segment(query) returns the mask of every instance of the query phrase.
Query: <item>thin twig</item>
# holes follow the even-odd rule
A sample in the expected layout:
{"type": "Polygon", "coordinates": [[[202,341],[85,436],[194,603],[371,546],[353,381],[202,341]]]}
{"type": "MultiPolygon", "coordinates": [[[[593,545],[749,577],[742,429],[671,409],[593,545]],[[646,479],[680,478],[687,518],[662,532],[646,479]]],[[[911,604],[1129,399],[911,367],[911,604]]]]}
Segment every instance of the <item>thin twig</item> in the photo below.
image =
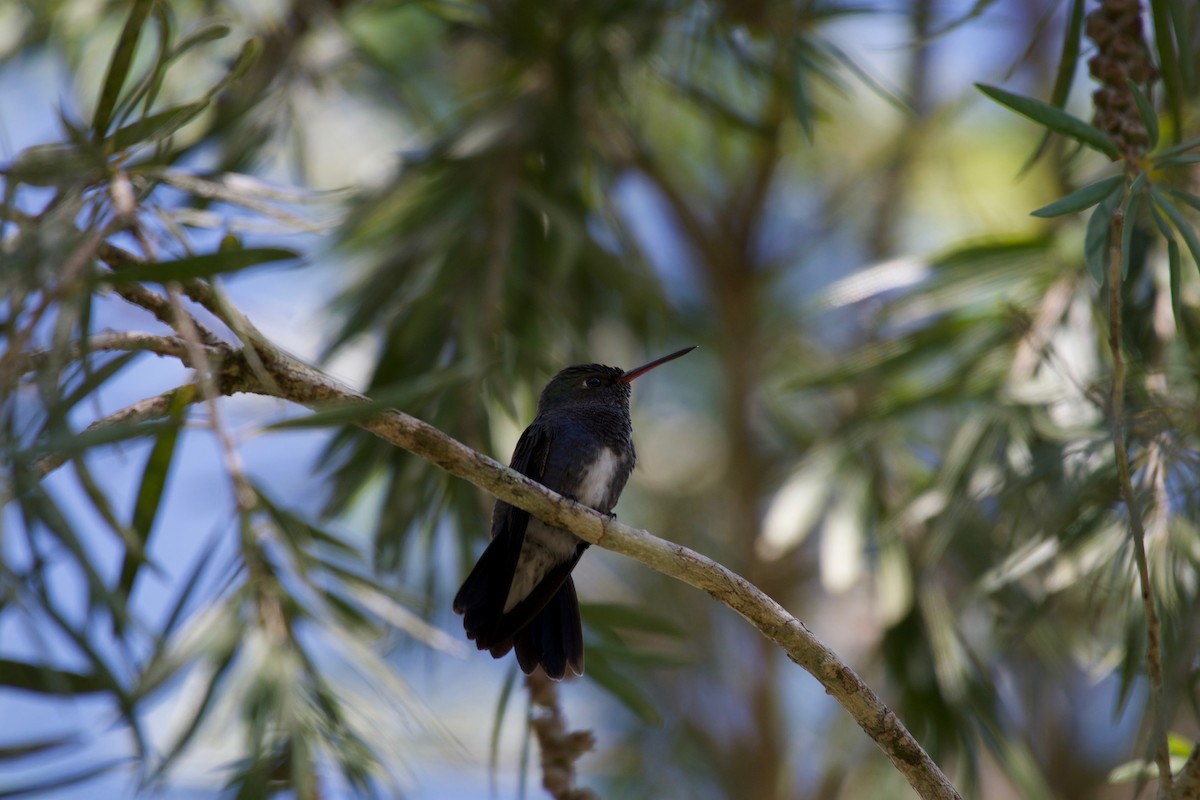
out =
{"type": "Polygon", "coordinates": [[[55,282],[43,292],[40,301],[30,314],[26,324],[12,335],[4,353],[0,355],[0,395],[6,393],[8,387],[12,386],[19,377],[21,357],[45,315],[62,294],[78,286],[80,278],[108,236],[123,228],[127,223],[124,215],[119,215],[104,225],[84,234],[82,240],[64,262],[55,282]]]}
{"type": "MultiPolygon", "coordinates": [[[[145,422],[166,418],[169,414],[176,397],[181,392],[187,392],[186,402],[195,402],[203,398],[189,387],[185,386],[138,401],[88,425],[80,435],[86,434],[120,425],[132,426],[145,422]]],[[[54,471],[70,459],[70,454],[63,452],[56,452],[42,457],[34,462],[32,470],[34,475],[40,478],[54,471]]]]}
{"type": "Polygon", "coordinates": [[[176,324],[189,353],[189,360],[194,370],[208,409],[210,425],[219,445],[228,475],[232,481],[235,501],[240,511],[247,514],[256,504],[255,495],[246,476],[238,451],[230,435],[221,422],[221,414],[218,402],[220,392],[198,331],[194,326],[192,318],[183,307],[179,289],[174,283],[167,286],[167,294],[177,314],[176,324]]]}
{"type": "Polygon", "coordinates": [[[1124,196],[1112,218],[1109,245],[1109,261],[1107,274],[1109,302],[1109,343],[1113,364],[1113,373],[1110,399],[1112,436],[1121,494],[1127,509],[1147,631],[1147,646],[1146,661],[1151,700],[1153,751],[1159,775],[1158,798],[1165,800],[1171,791],[1172,777],[1166,728],[1160,625],[1155,606],[1145,547],[1146,534],[1140,506],[1132,481],[1125,433],[1124,402],[1126,387],[1126,372],[1122,348],[1121,303],[1121,269],[1123,258],[1122,246],[1124,225],[1133,221],[1124,219],[1124,196]]]}
{"type": "Polygon", "coordinates": [[[90,353],[100,351],[143,351],[187,361],[188,355],[184,342],[179,337],[132,331],[106,332],[93,335],[84,342],[73,342],[61,351],[49,350],[35,350],[27,352],[24,356],[24,364],[14,363],[14,368],[22,373],[39,368],[54,358],[66,361],[75,361],[90,353]]]}

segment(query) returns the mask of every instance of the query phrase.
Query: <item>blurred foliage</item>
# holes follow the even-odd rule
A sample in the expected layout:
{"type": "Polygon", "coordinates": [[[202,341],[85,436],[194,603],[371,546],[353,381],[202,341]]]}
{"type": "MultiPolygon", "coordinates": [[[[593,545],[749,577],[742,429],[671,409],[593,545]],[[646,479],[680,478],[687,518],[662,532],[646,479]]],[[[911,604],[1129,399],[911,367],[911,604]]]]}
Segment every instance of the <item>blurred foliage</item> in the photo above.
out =
{"type": "MultiPolygon", "coordinates": [[[[695,370],[650,388],[635,425],[642,461],[621,517],[711,555],[763,587],[845,655],[972,797],[1125,797],[1147,774],[1146,628],[1113,446],[1114,425],[1125,433],[1162,634],[1167,716],[1176,758],[1198,737],[1197,687],[1200,279],[1197,10],[1178,0],[1151,0],[1142,15],[1089,1],[952,4],[573,2],[279,2],[0,2],[0,70],[10,75],[48,58],[71,77],[54,136],[3,156],[0,459],[5,510],[0,567],[0,687],[17,696],[103,698],[127,741],[128,760],[78,759],[92,732],[0,740],[0,795],[47,793],[118,769],[137,789],[160,790],[206,731],[238,730],[236,755],[222,772],[231,796],[391,794],[406,787],[399,725],[451,738],[378,647],[387,630],[439,651],[462,648],[431,625],[482,543],[491,502],[473,489],[349,426],[330,434],[319,464],[329,482],[322,520],[293,509],[227,459],[229,498],[211,507],[213,538],[195,564],[159,565],[154,558],[183,443],[196,427],[222,429],[193,385],[160,397],[160,412],[91,425],[148,357],[134,332],[170,335],[176,306],[190,310],[208,335],[244,347],[260,335],[227,301],[222,282],[300,251],[320,257],[340,288],[318,320],[325,359],[365,359],[365,390],[500,458],[507,454],[542,382],[563,364],[596,360],[627,365],[674,344],[702,344],[695,370]],[[1123,418],[1112,418],[1109,279],[1118,274],[1126,383],[1123,418]],[[95,472],[114,448],[146,459],[125,491],[95,472]],[[148,573],[180,575],[168,609],[141,608],[137,590],[148,573]],[[185,705],[169,737],[146,727],[156,703],[185,705]],[[335,535],[348,521],[372,529],[366,549],[335,535]],[[878,31],[905,45],[879,54],[878,31]],[[14,630],[33,648],[7,649],[14,630]]],[[[904,790],[851,721],[812,697],[814,684],[723,608],[657,576],[619,564],[583,575],[589,675],[613,709],[592,776],[605,797],[888,797],[904,790]]],[[[493,764],[512,687],[497,698],[493,764]]],[[[344,425],[344,408],[300,424],[344,425]]],[[[164,365],[158,392],[184,380],[164,365]]]]}

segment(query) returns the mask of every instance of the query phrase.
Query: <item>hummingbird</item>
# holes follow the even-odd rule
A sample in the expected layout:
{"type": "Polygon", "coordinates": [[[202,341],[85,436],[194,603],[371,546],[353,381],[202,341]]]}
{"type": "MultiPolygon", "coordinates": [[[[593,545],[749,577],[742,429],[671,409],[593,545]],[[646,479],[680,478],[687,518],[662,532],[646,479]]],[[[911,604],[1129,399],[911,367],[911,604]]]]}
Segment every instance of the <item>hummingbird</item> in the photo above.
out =
{"type": "MultiPolygon", "coordinates": [[[[559,681],[568,671],[583,675],[584,655],[579,605],[571,573],[589,544],[565,529],[554,527],[499,499],[493,506],[490,542],[454,598],[453,611],[464,616],[466,636],[497,659],[514,649],[519,665],[527,675],[540,665],[547,676],[559,681]]],[[[692,345],[628,371],[598,364],[573,365],[558,372],[540,393],[535,419],[520,436],[509,466],[566,497],[610,515],[636,463],[630,411],[631,382],[651,370],[694,350],[692,345]]]]}

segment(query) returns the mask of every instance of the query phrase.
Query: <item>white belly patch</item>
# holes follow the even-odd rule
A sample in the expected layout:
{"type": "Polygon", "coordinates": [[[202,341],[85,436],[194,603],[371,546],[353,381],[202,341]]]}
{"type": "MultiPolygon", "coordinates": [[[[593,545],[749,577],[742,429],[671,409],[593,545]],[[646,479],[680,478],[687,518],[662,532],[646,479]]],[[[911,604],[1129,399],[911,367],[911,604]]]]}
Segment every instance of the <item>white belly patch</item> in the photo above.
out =
{"type": "Polygon", "coordinates": [[[583,476],[577,499],[582,504],[595,508],[602,505],[608,496],[613,477],[616,475],[620,462],[618,457],[614,451],[608,448],[603,448],[593,465],[583,476]]]}
{"type": "Polygon", "coordinates": [[[530,594],[533,590],[555,566],[572,558],[579,541],[574,535],[564,530],[550,527],[538,520],[531,518],[528,524],[519,557],[518,565],[503,608],[503,613],[507,613],[530,594]]]}
{"type": "MultiPolygon", "coordinates": [[[[568,531],[548,526],[532,517],[528,524],[518,561],[518,565],[505,602],[503,613],[507,613],[530,594],[533,590],[555,566],[572,558],[580,540],[568,531]]],[[[577,502],[592,508],[602,508],[608,499],[612,482],[621,466],[621,460],[611,448],[602,448],[593,465],[582,476],[576,495],[577,502]]]]}

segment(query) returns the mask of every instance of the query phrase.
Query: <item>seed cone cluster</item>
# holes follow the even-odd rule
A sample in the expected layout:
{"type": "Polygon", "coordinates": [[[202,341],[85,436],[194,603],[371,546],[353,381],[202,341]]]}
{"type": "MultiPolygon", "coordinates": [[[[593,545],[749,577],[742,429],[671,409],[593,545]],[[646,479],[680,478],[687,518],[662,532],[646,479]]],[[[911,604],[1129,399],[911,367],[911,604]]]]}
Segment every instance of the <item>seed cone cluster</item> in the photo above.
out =
{"type": "Polygon", "coordinates": [[[1086,19],[1086,35],[1095,43],[1098,53],[1088,60],[1089,72],[1102,86],[1093,93],[1095,111],[1093,121],[1095,126],[1109,135],[1128,161],[1143,155],[1149,144],[1149,136],[1138,110],[1129,81],[1138,85],[1149,97],[1149,88],[1159,75],[1150,60],[1143,29],[1141,0],[1102,0],[1099,7],[1090,12],[1086,19]]]}

